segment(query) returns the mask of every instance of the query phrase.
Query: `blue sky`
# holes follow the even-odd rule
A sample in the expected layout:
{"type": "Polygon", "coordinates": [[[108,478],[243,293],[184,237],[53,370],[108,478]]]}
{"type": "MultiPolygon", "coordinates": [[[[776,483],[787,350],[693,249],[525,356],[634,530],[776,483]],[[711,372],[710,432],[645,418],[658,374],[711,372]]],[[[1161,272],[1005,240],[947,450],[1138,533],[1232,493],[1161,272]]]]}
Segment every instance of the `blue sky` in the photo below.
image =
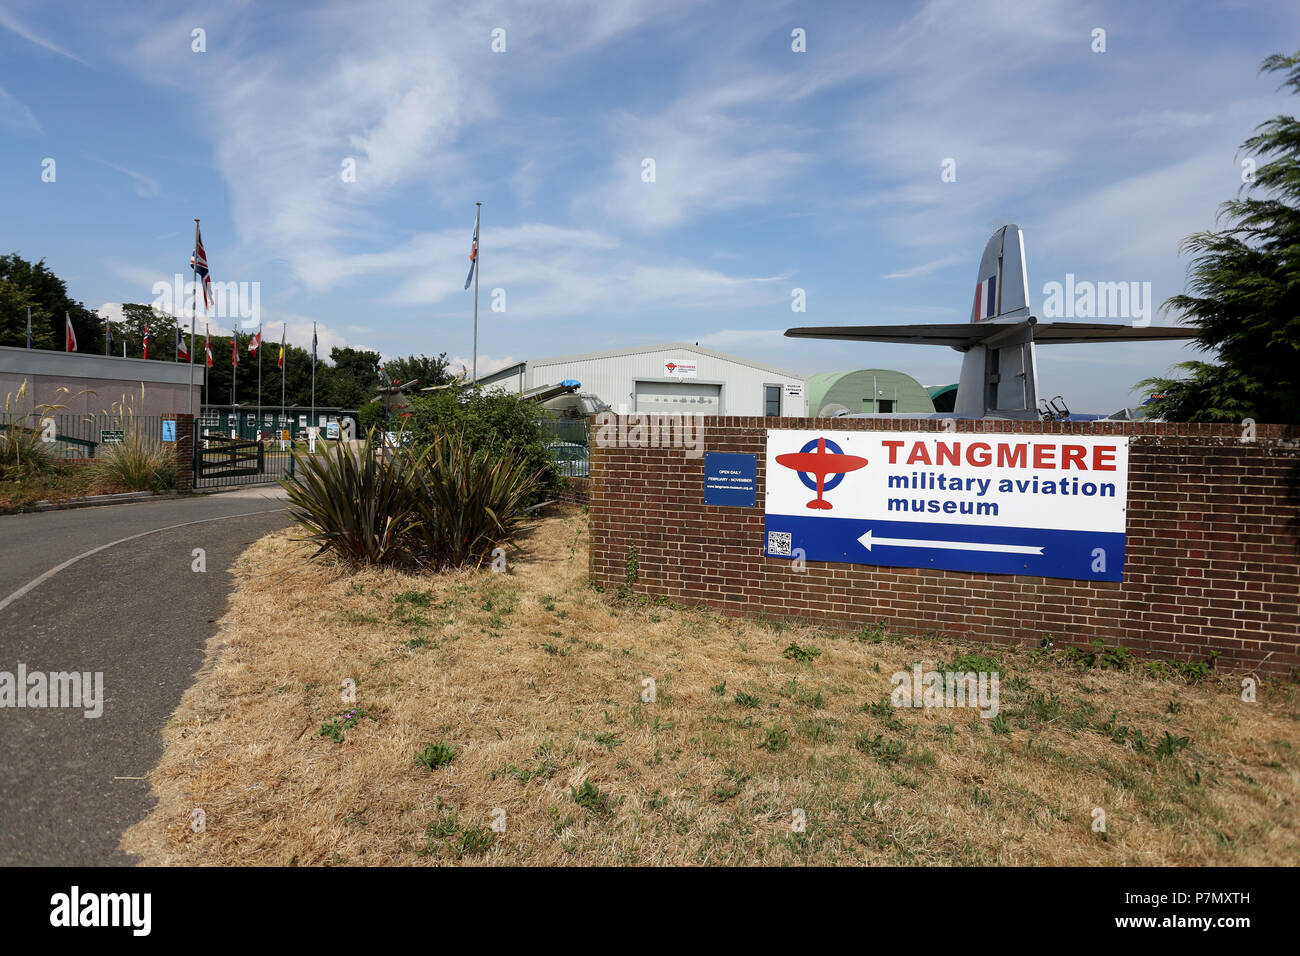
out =
{"type": "MultiPolygon", "coordinates": [[[[956,381],[960,356],[946,349],[783,339],[787,326],[967,320],[980,250],[998,224],[1017,221],[1025,232],[1031,301],[1040,312],[1046,281],[1149,281],[1157,303],[1182,290],[1187,267],[1178,240],[1213,223],[1216,207],[1242,183],[1237,147],[1258,122],[1297,107],[1256,71],[1263,57],[1299,46],[1300,10],[1285,4],[1076,2],[676,3],[671,0],[468,4],[365,3],[61,4],[0,0],[0,249],[46,260],[88,306],[152,299],[152,284],[188,268],[193,218],[200,217],[214,280],[258,282],[268,339],[286,322],[290,339],[307,346],[315,319],[324,344],[366,345],[388,355],[443,352],[470,361],[472,295],[463,290],[476,199],[484,203],[479,372],[523,358],[685,339],[806,373],[863,367],[901,368],[928,383],[956,381]],[[793,289],[806,290],[807,312],[791,312],[793,289]],[[940,182],[944,159],[956,160],[956,182],[940,182]],[[1106,52],[1092,53],[1093,29],[1106,30],[1106,52]],[[56,160],[56,181],[41,182],[43,159],[56,160]],[[492,289],[505,290],[505,312],[491,312],[492,289]],[[791,51],[794,29],[806,31],[806,53],[791,51]],[[643,159],[655,159],[655,182],[642,182],[643,159]],[[205,30],[206,52],[192,51],[194,29],[205,30]],[[496,28],[505,30],[505,53],[491,50],[496,28]],[[355,183],[340,176],[347,159],[355,159],[355,183]]],[[[1196,353],[1181,344],[1050,346],[1039,350],[1041,390],[1065,395],[1074,410],[1108,411],[1132,401],[1131,384],[1196,353]]]]}

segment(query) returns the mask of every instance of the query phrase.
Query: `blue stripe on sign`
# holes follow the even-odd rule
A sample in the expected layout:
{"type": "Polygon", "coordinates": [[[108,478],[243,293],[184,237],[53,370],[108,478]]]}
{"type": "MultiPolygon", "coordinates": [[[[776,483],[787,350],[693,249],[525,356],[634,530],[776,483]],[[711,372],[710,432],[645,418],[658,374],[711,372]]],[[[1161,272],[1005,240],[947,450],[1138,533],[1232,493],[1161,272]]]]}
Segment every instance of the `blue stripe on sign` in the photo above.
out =
{"type": "Polygon", "coordinates": [[[766,557],[797,557],[800,550],[805,560],[897,567],[928,568],[998,574],[1018,574],[1056,578],[1122,582],[1126,537],[1124,533],[1115,533],[872,520],[868,519],[777,515],[765,515],[765,533],[790,534],[792,555],[773,553],[764,537],[766,557]],[[880,539],[919,539],[928,541],[1042,547],[1042,554],[963,550],[936,546],[903,546],[886,543],[880,539]],[[869,551],[858,539],[870,529],[873,547],[869,551]],[[1104,560],[1104,570],[1092,570],[1099,560],[1104,560]]]}

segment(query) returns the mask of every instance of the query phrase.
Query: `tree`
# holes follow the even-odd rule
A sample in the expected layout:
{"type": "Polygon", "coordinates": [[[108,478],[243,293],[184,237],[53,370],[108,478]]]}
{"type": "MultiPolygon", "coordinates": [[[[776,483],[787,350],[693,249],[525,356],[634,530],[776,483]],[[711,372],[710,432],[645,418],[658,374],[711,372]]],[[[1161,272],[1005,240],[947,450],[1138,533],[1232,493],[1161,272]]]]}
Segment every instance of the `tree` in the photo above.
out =
{"type": "Polygon", "coordinates": [[[65,313],[72,322],[77,338],[79,352],[102,352],[104,344],[103,323],[96,314],[68,296],[65,282],[47,268],[43,260],[33,264],[16,253],[0,256],[0,281],[10,285],[9,302],[0,302],[0,308],[13,309],[14,289],[27,296],[21,316],[22,340],[13,341],[9,329],[17,319],[9,310],[0,314],[0,327],[3,331],[2,344],[24,346],[26,342],[26,304],[32,304],[33,336],[38,347],[63,348],[65,313]],[[49,334],[37,334],[41,330],[49,334]]]}
{"type": "MultiPolygon", "coordinates": [[[[147,324],[149,332],[149,360],[160,361],[176,361],[175,339],[177,320],[172,316],[149,305],[128,303],[122,305],[122,318],[113,325],[114,351],[121,356],[123,340],[127,343],[127,357],[142,358],[144,331],[147,324]]],[[[188,334],[188,322],[185,330],[188,334]]]]}
{"type": "Polygon", "coordinates": [[[347,408],[356,408],[373,397],[379,382],[380,353],[363,349],[332,347],[331,352],[332,367],[323,367],[318,364],[317,373],[317,388],[318,404],[330,405],[347,408]],[[325,401],[320,400],[322,395],[326,397],[325,401]]]}
{"type": "Polygon", "coordinates": [[[384,369],[394,385],[415,381],[418,382],[417,388],[426,388],[444,384],[452,380],[452,376],[449,372],[447,356],[445,352],[434,358],[424,355],[392,359],[384,364],[384,369]]]}
{"type": "MultiPolygon", "coordinates": [[[[1261,422],[1292,424],[1300,422],[1300,122],[1295,117],[1280,115],[1261,124],[1242,146],[1250,165],[1262,161],[1242,188],[1245,196],[1223,203],[1218,216],[1227,228],[1197,233],[1183,241],[1182,249],[1195,255],[1189,270],[1189,293],[1171,297],[1162,308],[1181,312],[1180,320],[1199,324],[1198,349],[1216,354],[1220,364],[1192,360],[1175,367],[1189,373],[1186,378],[1148,378],[1137,385],[1161,395],[1151,404],[1152,413],[1172,421],[1239,421],[1248,418],[1261,422]]],[[[1281,72],[1287,77],[1281,85],[1300,95],[1300,53],[1273,56],[1263,61],[1261,72],[1281,72]]]]}
{"type": "Polygon", "coordinates": [[[6,279],[0,279],[0,345],[25,347],[27,343],[27,312],[31,308],[33,344],[35,348],[52,349],[56,344],[50,329],[49,317],[26,289],[14,282],[6,279]]]}
{"type": "Polygon", "coordinates": [[[477,453],[492,454],[510,447],[526,461],[530,472],[543,475],[538,500],[555,492],[562,484],[560,472],[547,448],[548,438],[538,421],[545,416],[534,402],[509,393],[474,389],[463,395],[455,388],[410,396],[409,415],[404,421],[412,441],[418,445],[428,444],[437,436],[453,431],[461,433],[470,449],[477,453]]]}

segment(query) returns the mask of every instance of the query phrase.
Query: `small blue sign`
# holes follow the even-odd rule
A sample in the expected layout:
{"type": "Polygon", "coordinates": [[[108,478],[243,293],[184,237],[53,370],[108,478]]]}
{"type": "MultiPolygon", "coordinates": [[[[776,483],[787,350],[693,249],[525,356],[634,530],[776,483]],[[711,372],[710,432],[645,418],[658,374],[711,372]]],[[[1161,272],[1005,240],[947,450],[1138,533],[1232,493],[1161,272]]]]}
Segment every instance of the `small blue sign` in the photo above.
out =
{"type": "Polygon", "coordinates": [[[162,440],[165,442],[176,442],[176,420],[163,420],[162,425],[162,440]]]}
{"type": "Polygon", "coordinates": [[[757,469],[757,455],[734,453],[705,453],[704,504],[711,505],[756,508],[757,469]]]}

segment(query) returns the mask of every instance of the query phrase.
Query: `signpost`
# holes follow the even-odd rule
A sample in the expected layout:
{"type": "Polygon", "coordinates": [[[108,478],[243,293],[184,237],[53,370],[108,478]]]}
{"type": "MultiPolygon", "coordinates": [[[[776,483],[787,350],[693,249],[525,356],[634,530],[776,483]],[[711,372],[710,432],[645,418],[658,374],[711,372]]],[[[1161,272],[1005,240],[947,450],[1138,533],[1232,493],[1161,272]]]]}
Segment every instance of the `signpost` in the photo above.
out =
{"type": "Polygon", "coordinates": [[[757,456],[752,454],[724,453],[705,453],[704,504],[711,505],[752,508],[756,506],[757,476],[757,456]]]}
{"type": "Polygon", "coordinates": [[[1128,439],[1121,436],[774,430],[767,431],[765,518],[765,554],[770,557],[801,557],[810,560],[1102,581],[1123,581],[1126,522],[1128,439]]]}

